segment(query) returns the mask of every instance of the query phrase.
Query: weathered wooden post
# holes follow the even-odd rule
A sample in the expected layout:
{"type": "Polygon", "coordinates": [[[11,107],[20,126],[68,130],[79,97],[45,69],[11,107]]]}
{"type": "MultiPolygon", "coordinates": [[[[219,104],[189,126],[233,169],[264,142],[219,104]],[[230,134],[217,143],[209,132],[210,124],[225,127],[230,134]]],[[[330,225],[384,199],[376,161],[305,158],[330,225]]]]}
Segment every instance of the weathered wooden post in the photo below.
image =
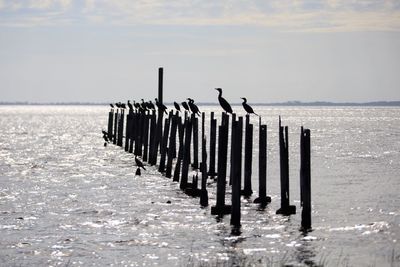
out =
{"type": "Polygon", "coordinates": [[[192,115],[192,119],[193,125],[192,123],[193,131],[193,162],[192,166],[194,169],[198,169],[198,147],[199,144],[198,139],[198,117],[197,119],[196,114],[193,113],[192,115]]]}
{"type": "Polygon", "coordinates": [[[219,126],[218,151],[218,169],[217,184],[217,188],[216,205],[211,208],[211,214],[221,216],[225,214],[229,214],[231,211],[231,206],[225,205],[226,178],[227,163],[228,137],[229,115],[222,113],[222,119],[221,126],[219,126]]]}
{"type": "Polygon", "coordinates": [[[113,140],[113,144],[117,144],[118,135],[118,131],[119,117],[119,110],[118,108],[116,114],[115,112],[114,121],[114,129],[113,140]]]}
{"type": "Polygon", "coordinates": [[[311,164],[310,133],[310,129],[304,129],[301,126],[300,151],[300,187],[302,212],[301,215],[301,227],[302,231],[309,231],[311,228],[311,164]]]}
{"type": "Polygon", "coordinates": [[[231,142],[230,159],[230,172],[229,181],[229,185],[232,185],[232,181],[233,167],[232,161],[233,155],[233,149],[232,151],[234,140],[234,134],[235,134],[233,130],[233,122],[236,121],[236,115],[234,112],[232,115],[231,136],[231,142]]]}
{"type": "Polygon", "coordinates": [[[281,126],[281,120],[279,116],[279,133],[280,155],[280,172],[281,194],[281,208],[277,210],[277,214],[287,215],[296,214],[296,206],[292,205],[289,205],[289,157],[288,150],[289,146],[288,133],[288,128],[286,125],[285,127],[281,126]]]}
{"type": "Polygon", "coordinates": [[[161,141],[160,150],[161,157],[160,158],[159,168],[158,171],[160,172],[164,172],[165,170],[165,164],[166,156],[168,141],[169,132],[171,117],[172,119],[172,112],[171,110],[169,117],[165,119],[164,128],[163,137],[161,141]]]}
{"type": "Polygon", "coordinates": [[[162,105],[163,103],[163,69],[161,66],[158,70],[158,100],[162,105]]]}
{"type": "Polygon", "coordinates": [[[114,109],[111,109],[109,113],[108,120],[108,130],[107,135],[108,133],[108,138],[110,141],[113,140],[113,121],[114,113],[114,109]]]}
{"type": "Polygon", "coordinates": [[[151,165],[152,159],[153,161],[155,150],[154,152],[156,130],[156,115],[155,111],[153,111],[150,118],[150,132],[149,157],[148,161],[151,165]]]}
{"type": "Polygon", "coordinates": [[[216,146],[216,130],[217,122],[215,118],[214,120],[214,112],[211,112],[210,127],[210,164],[208,174],[210,177],[214,178],[214,176],[216,176],[215,166],[216,146]]]}
{"type": "Polygon", "coordinates": [[[208,192],[206,188],[207,178],[208,178],[207,171],[207,157],[206,144],[206,140],[205,136],[203,136],[202,141],[202,161],[200,165],[200,167],[202,174],[201,188],[200,199],[200,205],[203,207],[207,207],[208,205],[208,192]]]}
{"type": "Polygon", "coordinates": [[[182,173],[180,183],[180,188],[181,190],[185,190],[187,186],[188,180],[188,174],[190,162],[190,150],[191,138],[192,126],[192,122],[189,118],[185,123],[185,138],[184,149],[182,167],[182,173]]]}
{"type": "Polygon", "coordinates": [[[126,152],[129,152],[129,147],[132,139],[131,138],[131,125],[132,121],[133,111],[132,109],[129,109],[129,111],[127,115],[126,121],[125,138],[125,146],[124,148],[126,152]]]}
{"type": "Polygon", "coordinates": [[[172,170],[172,166],[174,155],[174,148],[172,147],[176,146],[176,136],[177,124],[178,110],[175,115],[172,116],[171,121],[171,130],[169,142],[168,152],[168,156],[166,170],[166,176],[167,178],[171,178],[172,170]]]}
{"type": "Polygon", "coordinates": [[[124,111],[122,108],[119,120],[118,131],[118,136],[117,145],[121,147],[122,147],[123,143],[123,137],[124,121],[124,111]]]}
{"type": "Polygon", "coordinates": [[[135,140],[135,135],[136,127],[135,123],[136,117],[136,112],[132,112],[132,113],[130,117],[130,123],[129,127],[130,137],[129,149],[129,153],[133,153],[133,146],[136,141],[135,140]]]}
{"type": "Polygon", "coordinates": [[[232,234],[240,234],[241,208],[241,174],[242,152],[242,142],[243,118],[239,116],[238,121],[232,121],[232,141],[233,147],[231,147],[233,160],[232,161],[233,165],[232,166],[232,192],[231,199],[232,203],[231,216],[231,220],[230,222],[233,227],[232,234]]]}
{"type": "Polygon", "coordinates": [[[144,118],[144,130],[142,139],[143,145],[143,160],[146,161],[148,160],[148,156],[149,138],[149,121],[150,115],[146,114],[143,114],[144,118]]]}
{"type": "Polygon", "coordinates": [[[178,117],[177,120],[178,120],[177,123],[179,139],[179,144],[178,157],[175,165],[173,181],[179,182],[181,168],[182,158],[183,160],[184,146],[184,125],[183,125],[180,117],[178,117]]]}
{"type": "Polygon", "coordinates": [[[252,174],[252,162],[253,140],[253,124],[250,124],[250,122],[249,115],[246,115],[245,137],[245,153],[244,174],[244,188],[241,194],[248,198],[253,194],[252,188],[251,178],[252,174]]]}
{"type": "Polygon", "coordinates": [[[254,203],[260,203],[261,206],[264,207],[269,203],[271,202],[271,197],[267,196],[266,184],[267,180],[267,126],[261,124],[261,117],[259,120],[259,191],[259,196],[254,201],[254,203]]]}

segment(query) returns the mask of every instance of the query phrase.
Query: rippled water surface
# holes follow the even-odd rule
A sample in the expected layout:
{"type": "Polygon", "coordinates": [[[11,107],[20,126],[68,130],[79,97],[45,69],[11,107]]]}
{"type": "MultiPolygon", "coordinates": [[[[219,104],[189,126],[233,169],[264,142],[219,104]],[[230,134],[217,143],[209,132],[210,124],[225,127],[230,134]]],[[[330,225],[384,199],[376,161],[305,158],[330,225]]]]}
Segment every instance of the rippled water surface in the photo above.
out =
{"type": "MultiPolygon", "coordinates": [[[[0,266],[211,266],[279,266],[283,265],[360,266],[400,266],[400,108],[311,107],[254,107],[268,125],[268,193],[273,201],[264,211],[251,201],[242,199],[242,235],[232,236],[228,215],[219,222],[210,213],[210,208],[200,209],[199,199],[189,197],[182,193],[177,184],[159,174],[156,167],[148,167],[139,178],[135,174],[134,156],[113,145],[104,148],[101,129],[106,128],[108,108],[95,106],[0,106],[0,266]],[[299,133],[301,124],[312,130],[312,175],[313,231],[304,236],[300,231],[299,180],[299,133]],[[278,115],[282,116],[283,124],[289,126],[290,142],[290,202],[297,206],[298,214],[287,217],[274,215],[279,206],[278,115]]],[[[256,137],[253,161],[253,200],[257,193],[257,141],[256,137]]],[[[208,188],[211,206],[215,204],[215,184],[209,183],[208,188]]],[[[219,106],[203,107],[203,111],[219,110],[219,106]]]]}

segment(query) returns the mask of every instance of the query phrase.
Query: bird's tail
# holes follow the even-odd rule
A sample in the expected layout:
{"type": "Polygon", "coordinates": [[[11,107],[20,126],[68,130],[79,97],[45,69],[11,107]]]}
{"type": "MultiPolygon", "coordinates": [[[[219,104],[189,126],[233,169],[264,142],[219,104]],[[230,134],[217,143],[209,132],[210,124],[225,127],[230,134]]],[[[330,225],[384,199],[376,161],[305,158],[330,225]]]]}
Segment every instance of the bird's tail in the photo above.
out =
{"type": "Polygon", "coordinates": [[[140,166],[144,169],[142,170],[146,170],[144,166],[140,166]]]}

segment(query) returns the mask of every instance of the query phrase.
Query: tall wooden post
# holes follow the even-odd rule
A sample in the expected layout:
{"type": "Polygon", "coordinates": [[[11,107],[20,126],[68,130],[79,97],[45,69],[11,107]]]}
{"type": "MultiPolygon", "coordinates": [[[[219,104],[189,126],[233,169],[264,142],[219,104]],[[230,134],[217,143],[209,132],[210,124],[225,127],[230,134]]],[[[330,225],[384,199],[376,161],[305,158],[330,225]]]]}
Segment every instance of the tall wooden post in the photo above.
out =
{"type": "Polygon", "coordinates": [[[158,100],[162,105],[163,103],[163,69],[161,66],[158,70],[158,100]]]}
{"type": "Polygon", "coordinates": [[[208,175],[214,178],[214,176],[216,176],[215,164],[216,148],[216,130],[217,122],[215,118],[214,120],[214,112],[211,112],[210,127],[210,159],[208,175]]]}
{"type": "Polygon", "coordinates": [[[300,182],[301,204],[302,208],[301,219],[301,229],[304,231],[309,231],[311,228],[311,165],[310,130],[308,129],[304,129],[301,126],[300,151],[300,182]]]}

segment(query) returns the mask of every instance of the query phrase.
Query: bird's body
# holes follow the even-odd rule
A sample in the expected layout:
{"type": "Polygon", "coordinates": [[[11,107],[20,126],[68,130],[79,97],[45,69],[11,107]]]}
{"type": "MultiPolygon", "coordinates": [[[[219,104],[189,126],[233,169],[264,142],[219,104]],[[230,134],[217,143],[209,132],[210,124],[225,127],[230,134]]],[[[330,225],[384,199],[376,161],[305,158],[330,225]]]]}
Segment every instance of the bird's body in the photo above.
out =
{"type": "Polygon", "coordinates": [[[162,112],[166,112],[164,113],[168,114],[166,110],[167,110],[167,107],[163,104],[159,102],[157,98],[155,98],[156,105],[160,111],[161,110],[162,112]]]}
{"type": "Polygon", "coordinates": [[[130,104],[130,99],[129,101],[128,99],[127,104],[130,110],[133,110],[133,107],[131,103],[130,104]]]}
{"type": "Polygon", "coordinates": [[[181,112],[179,104],[176,102],[174,102],[174,106],[177,111],[181,112]]]}
{"type": "Polygon", "coordinates": [[[214,88],[219,92],[218,99],[221,106],[224,110],[225,112],[233,114],[231,113],[233,113],[232,109],[230,105],[222,96],[222,89],[220,88],[214,88]]]}
{"type": "Polygon", "coordinates": [[[110,103],[111,104],[109,104],[111,108],[114,108],[114,105],[110,103]]]}
{"type": "Polygon", "coordinates": [[[121,103],[120,106],[122,109],[126,109],[126,107],[125,103],[121,103]]]}
{"type": "Polygon", "coordinates": [[[256,114],[251,106],[247,104],[247,99],[243,97],[240,99],[243,99],[242,107],[243,105],[243,107],[247,113],[248,114],[254,114],[258,116],[260,115],[256,114]]]}
{"type": "Polygon", "coordinates": [[[190,109],[187,103],[186,102],[182,102],[181,104],[185,110],[190,111],[190,109]]]}
{"type": "Polygon", "coordinates": [[[151,100],[147,103],[148,108],[151,110],[155,110],[155,107],[151,100]]]}
{"type": "Polygon", "coordinates": [[[196,107],[198,106],[194,104],[194,100],[190,98],[188,98],[189,102],[188,103],[189,107],[193,114],[194,112],[195,116],[196,114],[200,115],[201,114],[198,107],[196,107]]]}
{"type": "Polygon", "coordinates": [[[146,170],[142,161],[139,161],[141,160],[136,157],[138,156],[135,156],[135,162],[139,169],[140,167],[143,168],[145,170],[146,170]]]}

